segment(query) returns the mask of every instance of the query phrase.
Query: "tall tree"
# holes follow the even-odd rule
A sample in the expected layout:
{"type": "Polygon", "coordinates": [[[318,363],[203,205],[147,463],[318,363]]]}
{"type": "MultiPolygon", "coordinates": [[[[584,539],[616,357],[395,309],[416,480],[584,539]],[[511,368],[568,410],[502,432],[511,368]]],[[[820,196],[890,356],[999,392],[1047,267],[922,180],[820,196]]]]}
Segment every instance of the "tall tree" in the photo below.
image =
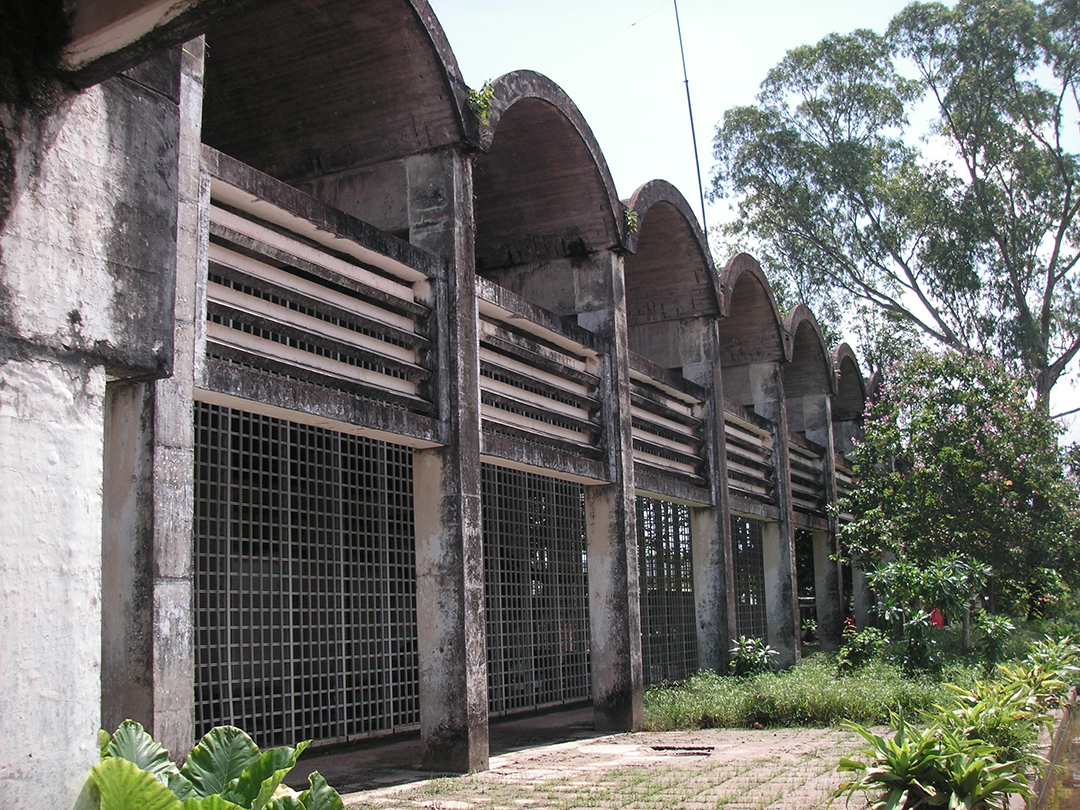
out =
{"type": "Polygon", "coordinates": [[[726,230],[736,241],[756,240],[801,294],[813,301],[865,301],[915,326],[923,335],[947,347],[1004,358],[1028,374],[1044,409],[1050,392],[1080,350],[1080,0],[959,0],[954,7],[916,2],[896,16],[885,36],[864,29],[791,50],[763,81],[756,106],[729,109],[716,135],[713,195],[739,197],[740,219],[726,230]]]}
{"type": "Polygon", "coordinates": [[[1073,588],[1080,582],[1080,502],[1075,484],[1065,475],[1063,452],[1057,446],[1058,428],[1047,416],[1030,407],[1026,387],[997,362],[951,351],[938,355],[924,350],[891,367],[867,416],[865,437],[854,453],[855,471],[860,481],[848,506],[855,519],[844,527],[845,548],[864,561],[879,560],[885,551],[923,568],[944,555],[955,554],[991,568],[1001,596],[1033,612],[1061,574],[1073,588]]]}

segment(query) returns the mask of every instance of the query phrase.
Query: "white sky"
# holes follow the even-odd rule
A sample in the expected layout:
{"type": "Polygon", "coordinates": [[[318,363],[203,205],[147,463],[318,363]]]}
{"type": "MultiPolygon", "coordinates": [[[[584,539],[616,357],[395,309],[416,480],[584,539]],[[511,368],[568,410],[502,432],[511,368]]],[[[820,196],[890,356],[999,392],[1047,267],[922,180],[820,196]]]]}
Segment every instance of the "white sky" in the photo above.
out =
{"type": "MultiPolygon", "coordinates": [[[[429,0],[445,31],[466,82],[473,88],[512,70],[529,69],[545,74],[564,89],[588,121],[606,158],[620,197],[626,200],[640,184],[658,178],[674,183],[697,213],[700,207],[673,0],[429,0]]],[[[815,43],[829,33],[868,28],[881,32],[908,0],[678,0],[697,141],[706,193],[713,164],[712,136],[726,109],[751,103],[766,73],[794,46],[815,43]]],[[[1080,397],[1068,380],[1057,385],[1055,412],[1080,405],[1080,397]]],[[[727,202],[706,205],[707,225],[730,217],[727,202]]],[[[1077,421],[1067,439],[1080,442],[1080,425],[1077,421]]],[[[728,257],[714,256],[720,264],[728,257]]]]}

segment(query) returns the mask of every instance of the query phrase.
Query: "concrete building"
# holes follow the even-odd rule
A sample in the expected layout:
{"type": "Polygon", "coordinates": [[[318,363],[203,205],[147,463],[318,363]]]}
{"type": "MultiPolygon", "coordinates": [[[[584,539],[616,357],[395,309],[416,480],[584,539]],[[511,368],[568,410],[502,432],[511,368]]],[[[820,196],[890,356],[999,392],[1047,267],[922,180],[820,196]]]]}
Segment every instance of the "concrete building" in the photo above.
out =
{"type": "Polygon", "coordinates": [[[546,77],[523,70],[497,79],[486,110],[477,116],[449,45],[426,0],[15,0],[0,36],[0,457],[5,476],[0,632],[5,640],[0,783],[11,806],[71,806],[98,755],[96,730],[135,717],[178,756],[212,725],[240,724],[262,744],[342,741],[420,728],[430,769],[486,768],[488,717],[591,699],[598,728],[637,729],[645,684],[723,666],[735,635],[765,636],[791,665],[800,657],[798,548],[806,548],[823,646],[836,645],[844,603],[828,504],[852,484],[844,455],[859,430],[866,389],[849,348],[830,355],[812,313],[801,307],[782,319],[758,262],[740,254],[717,271],[698,223],[679,191],[657,179],[620,200],[598,144],[574,103],[546,77]]]}

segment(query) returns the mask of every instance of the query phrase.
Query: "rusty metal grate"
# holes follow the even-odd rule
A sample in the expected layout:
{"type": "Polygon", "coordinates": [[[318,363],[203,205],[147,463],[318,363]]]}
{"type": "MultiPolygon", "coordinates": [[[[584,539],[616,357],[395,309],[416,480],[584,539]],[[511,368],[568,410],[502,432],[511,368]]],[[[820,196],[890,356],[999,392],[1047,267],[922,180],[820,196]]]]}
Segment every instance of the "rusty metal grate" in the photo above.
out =
{"type": "Polygon", "coordinates": [[[388,733],[419,725],[411,450],[407,448],[245,412],[197,403],[195,580],[196,732],[200,735],[216,724],[238,724],[261,745],[291,744],[307,738],[328,742],[388,733]]]}
{"type": "Polygon", "coordinates": [[[581,485],[485,464],[482,473],[483,529],[488,660],[489,706],[491,714],[504,714],[589,699],[590,695],[588,592],[584,529],[583,492],[581,485]]]}
{"type": "Polygon", "coordinates": [[[762,522],[738,516],[731,516],[735,584],[736,618],[736,633],[747,637],[767,639],[767,618],[765,598],[765,579],[762,528],[762,522]]]}
{"type": "Polygon", "coordinates": [[[639,496],[637,500],[637,519],[639,554],[643,673],[647,685],[669,680],[684,680],[698,669],[698,657],[689,508],[685,505],[639,496]]]}

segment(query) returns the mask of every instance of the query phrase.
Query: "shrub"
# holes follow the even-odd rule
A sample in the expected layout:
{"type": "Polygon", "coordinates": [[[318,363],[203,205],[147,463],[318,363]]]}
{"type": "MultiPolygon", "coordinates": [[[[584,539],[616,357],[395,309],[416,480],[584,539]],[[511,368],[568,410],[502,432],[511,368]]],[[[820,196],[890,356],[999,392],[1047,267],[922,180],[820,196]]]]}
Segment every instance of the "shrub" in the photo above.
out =
{"type": "Polygon", "coordinates": [[[990,614],[981,609],[976,615],[976,622],[982,634],[979,646],[979,651],[983,658],[984,668],[988,674],[992,671],[993,667],[1005,659],[1005,650],[1008,639],[1015,630],[1015,626],[1007,617],[990,614]]]}
{"type": "MultiPolygon", "coordinates": [[[[837,677],[835,658],[820,652],[806,659],[797,667],[781,672],[770,672],[744,678],[723,677],[713,672],[699,673],[681,684],[651,687],[645,695],[645,726],[651,730],[662,730],[713,727],[786,726],[830,726],[847,719],[869,725],[888,723],[890,711],[913,714],[950,701],[953,697],[936,681],[929,678],[905,678],[898,667],[883,660],[874,660],[858,671],[837,677]]],[[[969,669],[955,669],[955,677],[965,683],[972,680],[969,669]]]]}
{"type": "Polygon", "coordinates": [[[91,769],[90,777],[97,791],[101,810],[124,810],[135,807],[163,810],[334,810],[342,810],[343,804],[339,795],[317,771],[310,774],[308,790],[298,793],[283,785],[283,780],[309,742],[261,751],[246,733],[232,726],[216,727],[206,734],[179,768],[170,760],[168,752],[135,721],[125,720],[113,735],[101,731],[101,762],[91,769]]]}
{"type": "Polygon", "coordinates": [[[856,632],[853,628],[844,630],[844,643],[838,654],[837,661],[837,669],[840,674],[856,671],[864,667],[872,661],[880,657],[887,643],[887,638],[881,630],[873,627],[868,627],[856,632]]]}
{"type": "Polygon", "coordinates": [[[771,671],[773,660],[779,655],[778,651],[771,647],[761,639],[739,636],[730,652],[731,656],[729,667],[730,673],[738,677],[743,677],[771,671]]]}

